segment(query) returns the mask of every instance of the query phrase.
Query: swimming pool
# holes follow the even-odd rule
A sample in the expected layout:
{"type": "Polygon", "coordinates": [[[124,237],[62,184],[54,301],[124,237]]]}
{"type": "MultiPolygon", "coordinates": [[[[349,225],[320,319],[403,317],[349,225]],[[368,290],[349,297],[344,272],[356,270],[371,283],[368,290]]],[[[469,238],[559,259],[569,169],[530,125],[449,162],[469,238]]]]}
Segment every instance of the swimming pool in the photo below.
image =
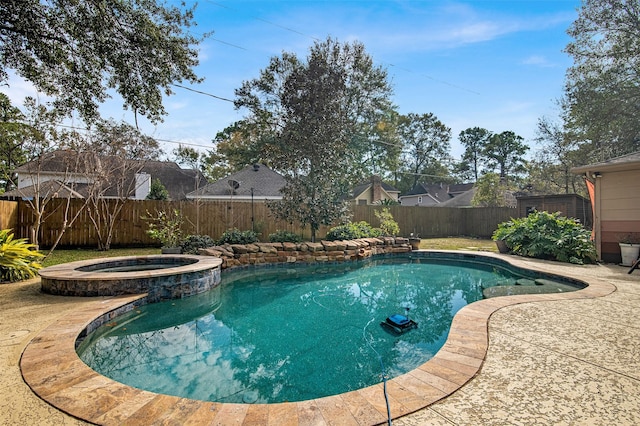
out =
{"type": "Polygon", "coordinates": [[[414,254],[361,262],[332,265],[252,269],[224,274],[221,285],[204,294],[184,299],[146,305],[108,323],[89,336],[78,348],[79,356],[95,370],[117,381],[154,392],[208,401],[254,403],[267,403],[306,400],[362,388],[380,382],[383,376],[394,377],[413,369],[430,359],[446,341],[452,318],[458,310],[498,288],[510,290],[496,292],[502,294],[521,289],[540,291],[569,291],[581,288],[578,284],[508,267],[506,263],[479,262],[473,258],[426,257],[414,254]],[[419,327],[399,336],[379,325],[388,315],[407,312],[419,327]]]}

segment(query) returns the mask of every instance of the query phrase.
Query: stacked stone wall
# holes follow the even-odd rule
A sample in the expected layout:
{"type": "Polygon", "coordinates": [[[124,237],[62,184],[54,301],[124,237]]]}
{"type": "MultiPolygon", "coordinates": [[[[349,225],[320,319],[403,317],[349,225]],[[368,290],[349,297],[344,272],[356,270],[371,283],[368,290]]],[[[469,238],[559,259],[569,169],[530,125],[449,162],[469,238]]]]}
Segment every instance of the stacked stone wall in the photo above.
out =
{"type": "Polygon", "coordinates": [[[371,238],[343,241],[323,241],[315,243],[310,242],[294,243],[257,243],[242,245],[236,244],[211,247],[200,250],[199,254],[218,257],[223,260],[220,268],[224,269],[242,266],[275,263],[294,263],[303,262],[307,263],[352,261],[369,257],[374,255],[392,253],[405,253],[413,251],[408,239],[402,238],[384,237],[386,238],[371,238]]]}

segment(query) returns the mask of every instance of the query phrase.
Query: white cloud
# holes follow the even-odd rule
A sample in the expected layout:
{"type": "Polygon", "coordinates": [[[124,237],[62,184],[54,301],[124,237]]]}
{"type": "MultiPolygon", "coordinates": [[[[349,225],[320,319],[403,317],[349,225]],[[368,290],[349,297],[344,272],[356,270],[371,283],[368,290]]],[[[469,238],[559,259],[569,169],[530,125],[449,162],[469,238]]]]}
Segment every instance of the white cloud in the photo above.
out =
{"type": "Polygon", "coordinates": [[[530,65],[547,68],[548,67],[555,67],[556,65],[548,60],[547,58],[541,55],[533,55],[526,58],[522,61],[522,64],[526,65],[530,65]]]}

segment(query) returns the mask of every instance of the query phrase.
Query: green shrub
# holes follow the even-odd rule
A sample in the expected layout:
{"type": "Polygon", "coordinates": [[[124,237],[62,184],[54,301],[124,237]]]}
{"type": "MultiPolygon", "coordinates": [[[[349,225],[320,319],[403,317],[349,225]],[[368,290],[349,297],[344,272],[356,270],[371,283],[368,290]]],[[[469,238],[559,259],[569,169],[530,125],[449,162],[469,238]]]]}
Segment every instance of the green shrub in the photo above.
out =
{"type": "Polygon", "coordinates": [[[595,262],[596,256],[595,246],[591,240],[591,232],[583,227],[577,220],[559,216],[561,213],[533,212],[526,218],[517,218],[500,224],[492,236],[493,240],[503,240],[512,252],[519,255],[529,257],[555,260],[579,264],[595,262]]]}
{"type": "Polygon", "coordinates": [[[28,243],[26,239],[14,239],[14,234],[8,229],[0,230],[0,282],[11,282],[23,280],[37,276],[37,272],[41,267],[39,260],[44,256],[35,250],[36,245],[28,243]]]}
{"type": "Polygon", "coordinates": [[[354,223],[350,223],[334,227],[329,230],[325,238],[329,241],[344,240],[351,240],[361,238],[373,238],[382,236],[382,231],[377,228],[373,228],[365,221],[354,223]]]}
{"type": "Polygon", "coordinates": [[[253,231],[249,230],[245,231],[241,231],[236,228],[226,230],[217,241],[217,245],[230,244],[248,244],[253,243],[258,241],[257,234],[253,231]]]}
{"type": "Polygon", "coordinates": [[[302,241],[302,238],[298,234],[291,232],[283,230],[279,230],[274,233],[269,234],[269,242],[287,242],[298,243],[302,241]]]}
{"type": "Polygon", "coordinates": [[[394,219],[391,213],[388,208],[384,208],[380,211],[376,210],[374,213],[376,217],[380,222],[380,229],[383,235],[388,236],[395,236],[400,233],[400,229],[398,223],[394,219]]]}
{"type": "Polygon", "coordinates": [[[178,247],[182,240],[182,233],[181,228],[184,221],[182,214],[178,209],[174,209],[172,212],[168,213],[164,211],[157,212],[156,216],[151,215],[147,209],[147,216],[142,217],[142,220],[149,221],[147,233],[150,237],[159,241],[163,247],[178,247]]]}
{"type": "Polygon", "coordinates": [[[216,241],[208,235],[189,235],[182,241],[181,245],[181,250],[183,254],[199,254],[199,249],[211,247],[216,245],[216,241]]]}

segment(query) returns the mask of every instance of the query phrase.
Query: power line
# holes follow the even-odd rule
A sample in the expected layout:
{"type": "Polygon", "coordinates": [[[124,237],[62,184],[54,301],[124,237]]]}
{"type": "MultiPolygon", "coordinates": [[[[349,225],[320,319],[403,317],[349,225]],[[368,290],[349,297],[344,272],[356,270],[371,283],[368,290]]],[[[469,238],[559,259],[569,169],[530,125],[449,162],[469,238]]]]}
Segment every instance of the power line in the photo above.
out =
{"type": "Polygon", "coordinates": [[[244,47],[233,44],[219,39],[211,38],[210,39],[219,43],[223,44],[236,48],[247,51],[249,50],[245,48],[244,47]]]}
{"type": "MultiPolygon", "coordinates": [[[[210,149],[210,146],[194,143],[178,141],[171,140],[152,137],[153,136],[148,136],[151,138],[155,140],[155,141],[174,144],[180,145],[184,145],[202,148],[206,148],[210,149]]],[[[63,128],[68,128],[74,130],[79,130],[88,132],[92,130],[90,129],[71,125],[57,124],[56,127],[63,128]]]]}
{"type": "Polygon", "coordinates": [[[171,84],[174,86],[186,90],[211,97],[217,99],[224,101],[233,103],[234,101],[230,99],[222,97],[205,92],[194,89],[177,84],[171,84]]]}
{"type": "MultiPolygon", "coordinates": [[[[263,22],[268,24],[296,34],[305,37],[309,38],[315,41],[321,41],[318,38],[301,32],[292,28],[275,23],[256,16],[251,16],[252,19],[263,22]]],[[[235,12],[239,11],[238,10],[220,3],[214,1],[208,0],[208,3],[212,4],[225,9],[235,12]]]]}
{"type": "Polygon", "coordinates": [[[481,93],[446,81],[438,79],[424,73],[416,72],[406,68],[397,66],[391,63],[386,63],[390,66],[408,73],[420,75],[438,83],[452,87],[458,89],[472,93],[480,96],[481,93]]]}
{"type": "MultiPolygon", "coordinates": [[[[433,81],[450,87],[468,92],[480,96],[481,93],[456,84],[451,83],[445,80],[442,80],[421,72],[417,72],[413,70],[390,63],[382,61],[381,63],[405,72],[411,74],[415,74],[419,76],[422,76],[433,81]]],[[[250,14],[251,19],[262,22],[293,33],[316,41],[320,41],[320,39],[316,37],[299,31],[290,27],[275,23],[256,16],[251,16],[250,14]]],[[[239,10],[211,0],[207,0],[209,3],[234,12],[239,10]]],[[[214,39],[214,40],[246,51],[250,50],[224,41],[214,39]]]]}

